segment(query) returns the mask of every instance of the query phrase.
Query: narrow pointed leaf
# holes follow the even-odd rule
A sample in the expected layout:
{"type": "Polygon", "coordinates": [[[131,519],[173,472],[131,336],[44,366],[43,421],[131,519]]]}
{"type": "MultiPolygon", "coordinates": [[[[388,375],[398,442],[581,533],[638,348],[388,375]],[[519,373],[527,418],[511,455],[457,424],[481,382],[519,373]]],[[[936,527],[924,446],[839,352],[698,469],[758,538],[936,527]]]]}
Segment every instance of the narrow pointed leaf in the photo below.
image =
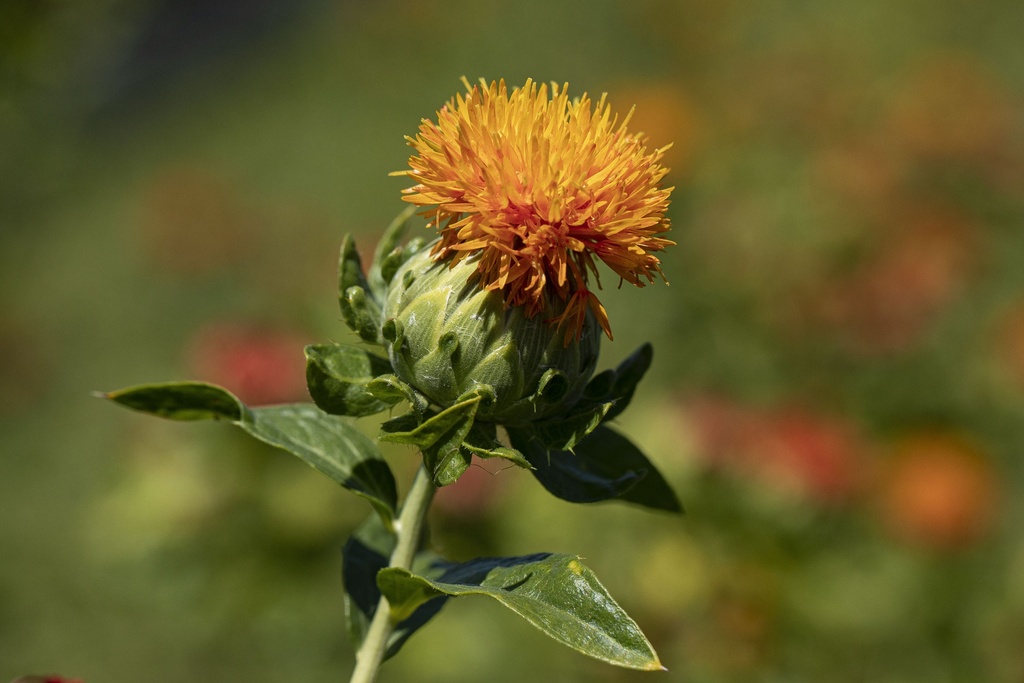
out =
{"type": "Polygon", "coordinates": [[[375,444],[348,422],[326,414],[311,404],[294,404],[254,408],[249,408],[228,391],[214,385],[197,382],[180,382],[137,386],[109,393],[102,396],[127,407],[174,420],[229,420],[256,438],[293,454],[346,488],[366,499],[389,525],[393,519],[397,502],[396,484],[392,473],[375,444]]]}
{"type": "Polygon", "coordinates": [[[503,445],[497,438],[495,425],[488,423],[474,423],[462,445],[474,455],[485,459],[494,458],[500,458],[505,459],[520,467],[527,469],[532,469],[531,465],[521,452],[513,448],[503,445]]]}
{"type": "Polygon", "coordinates": [[[333,344],[307,345],[305,352],[307,363],[306,373],[309,393],[320,409],[332,415],[364,416],[381,412],[392,404],[380,400],[368,389],[367,384],[378,376],[391,371],[391,366],[386,360],[357,347],[333,344]]]}
{"type": "Polygon", "coordinates": [[[473,424],[481,397],[477,396],[458,403],[439,413],[431,415],[424,421],[414,412],[410,412],[381,424],[380,440],[411,445],[420,449],[423,455],[424,465],[436,487],[445,486],[455,482],[468,468],[472,455],[461,448],[462,443],[473,424]]]}
{"type": "Polygon", "coordinates": [[[351,235],[346,234],[343,239],[339,257],[338,272],[338,290],[339,300],[344,297],[345,292],[352,287],[359,287],[368,292],[371,290],[362,265],[360,256],[356,248],[354,240],[351,235]]]}
{"type": "Polygon", "coordinates": [[[221,387],[203,382],[170,382],[137,386],[99,395],[123,406],[169,419],[184,421],[213,420],[223,420],[236,421],[241,420],[246,408],[237,397],[221,387]]]}
{"type": "Polygon", "coordinates": [[[474,397],[461,401],[438,413],[428,415],[427,419],[420,421],[413,413],[407,413],[382,424],[379,438],[384,441],[407,444],[420,448],[426,448],[443,438],[455,427],[460,426],[474,417],[481,398],[475,395],[474,397]]]}
{"type": "Polygon", "coordinates": [[[396,568],[383,569],[377,576],[378,586],[396,610],[409,611],[437,596],[481,595],[492,598],[521,616],[550,637],[584,654],[615,665],[642,670],[659,670],[664,669],[651,645],[636,624],[613,599],[590,570],[575,557],[555,554],[540,554],[513,558],[482,558],[451,567],[437,580],[396,568]]]}

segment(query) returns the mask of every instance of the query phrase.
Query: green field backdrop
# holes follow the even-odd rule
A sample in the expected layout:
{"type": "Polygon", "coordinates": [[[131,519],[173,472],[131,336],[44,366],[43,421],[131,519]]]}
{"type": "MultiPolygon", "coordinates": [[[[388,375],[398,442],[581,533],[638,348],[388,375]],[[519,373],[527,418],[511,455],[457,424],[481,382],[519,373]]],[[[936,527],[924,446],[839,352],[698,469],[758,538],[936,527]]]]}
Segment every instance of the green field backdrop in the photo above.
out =
{"type": "MultiPolygon", "coordinates": [[[[345,232],[366,250],[403,204],[405,140],[470,78],[569,82],[570,94],[601,94],[657,147],[671,142],[673,247],[663,261],[670,284],[638,290],[605,277],[603,294],[617,339],[603,346],[602,366],[612,366],[646,340],[655,344],[655,366],[620,424],[677,487],[687,515],[662,515],[620,504],[576,506],[554,499],[527,473],[486,464],[440,495],[431,519],[433,544],[455,559],[543,551],[579,553],[647,633],[670,673],[644,674],[615,669],[568,651],[489,601],[455,600],[383,668],[383,683],[687,681],[694,683],[1020,683],[1024,676],[1024,17],[1020,0],[963,1],[498,0],[99,0],[88,2],[11,1],[0,4],[0,682],[25,674],[59,673],[91,683],[345,681],[353,656],[344,631],[339,546],[370,508],[306,466],[220,425],[168,423],[123,411],[91,394],[136,383],[196,378],[223,383],[252,404],[305,400],[302,345],[351,338],[337,312],[335,263],[345,232]]],[[[416,453],[396,447],[386,454],[405,486],[416,466],[416,453]]]]}

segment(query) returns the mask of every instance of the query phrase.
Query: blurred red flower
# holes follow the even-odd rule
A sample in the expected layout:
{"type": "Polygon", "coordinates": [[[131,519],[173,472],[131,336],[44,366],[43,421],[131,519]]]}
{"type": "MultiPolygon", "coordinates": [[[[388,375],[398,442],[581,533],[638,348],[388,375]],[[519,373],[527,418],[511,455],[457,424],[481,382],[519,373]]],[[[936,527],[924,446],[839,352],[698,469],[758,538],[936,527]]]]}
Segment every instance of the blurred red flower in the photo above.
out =
{"type": "Polygon", "coordinates": [[[200,379],[224,386],[246,403],[260,405],[308,400],[305,378],[305,362],[303,349],[307,340],[296,331],[271,329],[249,323],[214,322],[198,330],[188,344],[186,362],[191,372],[200,379]]]}
{"type": "Polygon", "coordinates": [[[863,455],[866,449],[856,435],[852,426],[845,421],[799,408],[756,409],[742,406],[729,400],[705,397],[690,404],[687,411],[696,434],[698,454],[710,468],[724,470],[765,483],[779,490],[821,503],[833,503],[848,500],[859,488],[863,455]]]}

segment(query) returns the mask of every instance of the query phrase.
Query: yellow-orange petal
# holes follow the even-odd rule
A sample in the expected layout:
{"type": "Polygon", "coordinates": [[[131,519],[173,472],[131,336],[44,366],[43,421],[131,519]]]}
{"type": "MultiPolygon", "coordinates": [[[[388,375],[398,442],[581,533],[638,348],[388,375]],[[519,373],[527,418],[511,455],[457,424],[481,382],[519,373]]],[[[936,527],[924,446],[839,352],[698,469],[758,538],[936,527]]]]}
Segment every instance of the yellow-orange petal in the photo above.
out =
{"type": "Polygon", "coordinates": [[[622,280],[640,287],[662,274],[658,252],[675,243],[661,236],[671,228],[666,213],[672,188],[659,186],[668,170],[659,163],[667,147],[647,151],[644,137],[629,133],[626,127],[632,112],[619,124],[603,95],[595,105],[586,94],[570,101],[566,85],[527,83],[510,91],[504,81],[481,82],[456,96],[437,112],[436,122],[425,118],[416,137],[406,138],[415,151],[404,174],[416,184],[403,191],[403,200],[425,208],[431,224],[442,235],[433,252],[436,259],[451,258],[453,263],[478,252],[477,273],[482,287],[502,292],[507,306],[524,306],[530,317],[544,311],[551,296],[564,302],[564,310],[548,322],[566,329],[566,344],[579,335],[588,310],[611,338],[610,324],[604,307],[588,287],[588,273],[597,274],[594,257],[606,263],[622,280]]]}

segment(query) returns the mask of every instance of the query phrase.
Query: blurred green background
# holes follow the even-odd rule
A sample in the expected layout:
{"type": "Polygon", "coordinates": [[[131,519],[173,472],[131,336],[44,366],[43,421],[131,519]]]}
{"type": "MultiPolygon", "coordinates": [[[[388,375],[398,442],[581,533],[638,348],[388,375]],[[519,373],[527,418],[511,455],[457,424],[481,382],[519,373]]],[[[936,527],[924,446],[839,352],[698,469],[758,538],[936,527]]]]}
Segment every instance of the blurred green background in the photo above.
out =
{"type": "MultiPolygon", "coordinates": [[[[569,82],[571,93],[602,93],[659,147],[672,141],[674,247],[664,259],[671,285],[602,293],[618,338],[604,347],[603,365],[612,365],[645,340],[655,342],[656,366],[621,423],[677,487],[688,513],[680,519],[615,504],[579,507],[553,499],[525,472],[477,469],[440,497],[432,520],[434,544],[453,559],[543,551],[579,553],[648,634],[671,673],[640,674],[607,667],[564,649],[488,601],[456,600],[384,667],[382,681],[1024,681],[1024,143],[1024,5],[1017,0],[900,2],[569,1],[313,0],[99,0],[89,3],[10,0],[0,5],[0,680],[53,671],[94,682],[345,680],[352,660],[343,625],[339,546],[369,508],[308,468],[221,426],[165,423],[114,408],[89,393],[147,381],[198,378],[221,382],[253,403],[304,400],[302,344],[349,338],[336,310],[334,265],[342,234],[352,232],[365,250],[399,209],[406,136],[460,88],[459,76],[569,82]]],[[[407,482],[416,455],[397,449],[388,457],[407,482]]]]}

